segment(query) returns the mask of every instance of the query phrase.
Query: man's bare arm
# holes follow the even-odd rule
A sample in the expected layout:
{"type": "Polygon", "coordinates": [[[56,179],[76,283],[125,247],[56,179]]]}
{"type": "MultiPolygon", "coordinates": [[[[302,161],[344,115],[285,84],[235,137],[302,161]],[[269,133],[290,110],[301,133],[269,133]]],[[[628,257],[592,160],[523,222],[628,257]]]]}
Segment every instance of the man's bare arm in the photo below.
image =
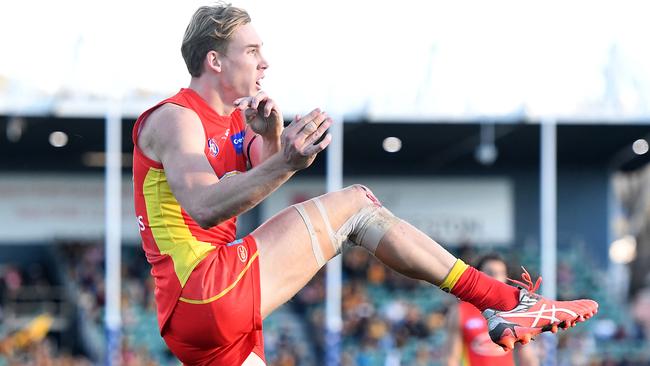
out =
{"type": "Polygon", "coordinates": [[[205,134],[199,118],[193,111],[174,105],[166,105],[161,107],[149,117],[141,132],[138,144],[148,157],[161,162],[164,168],[169,185],[175,197],[188,214],[202,227],[209,228],[240,214],[255,206],[287,180],[297,171],[310,165],[317,153],[323,150],[331,140],[329,136],[318,145],[312,145],[325,131],[332,121],[317,109],[301,119],[295,120],[283,131],[281,138],[281,150],[250,171],[220,180],[215,174],[204,153],[205,141],[205,134]],[[320,124],[318,129],[311,127],[320,124]]]}

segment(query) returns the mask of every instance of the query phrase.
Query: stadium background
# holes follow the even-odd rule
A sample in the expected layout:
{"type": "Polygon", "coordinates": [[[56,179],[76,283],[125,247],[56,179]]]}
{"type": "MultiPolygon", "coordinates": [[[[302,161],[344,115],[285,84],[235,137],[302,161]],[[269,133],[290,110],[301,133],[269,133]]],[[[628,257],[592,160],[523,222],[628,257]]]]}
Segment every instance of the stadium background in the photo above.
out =
{"type": "MultiPolygon", "coordinates": [[[[650,263],[650,154],[646,153],[650,132],[650,77],[642,66],[649,56],[643,45],[643,6],[634,2],[548,3],[542,7],[509,2],[455,5],[406,1],[400,9],[412,9],[406,21],[394,19],[394,4],[369,2],[235,2],[249,10],[265,41],[271,64],[265,85],[282,105],[287,117],[320,104],[343,121],[343,181],[369,185],[388,206],[466,259],[496,248],[510,260],[513,277],[523,264],[533,273],[541,273],[541,125],[553,125],[557,135],[557,297],[594,297],[602,306],[595,319],[559,336],[556,352],[540,341],[537,349],[546,364],[577,365],[644,365],[650,363],[650,285],[647,268],[650,263]],[[313,18],[336,19],[337,26],[313,27],[313,18]]],[[[2,3],[0,88],[0,364],[101,364],[106,359],[104,186],[107,108],[119,104],[122,114],[122,232],[121,299],[122,333],[120,365],[177,364],[158,335],[148,266],[139,247],[130,194],[131,127],[138,112],[187,83],[178,49],[185,24],[198,4],[114,3],[98,14],[90,1],[2,3]],[[36,43],[48,60],[41,62],[32,49],[36,43]],[[163,55],[155,68],[148,64],[156,51],[163,55]]],[[[444,364],[446,312],[455,299],[427,285],[394,274],[362,251],[352,250],[343,257],[342,365],[437,365],[444,364]]],[[[324,312],[325,282],[323,270],[288,304],[265,321],[268,365],[323,364],[326,345],[324,312]]],[[[240,220],[241,236],[282,207],[325,191],[326,155],[240,220]]]]}

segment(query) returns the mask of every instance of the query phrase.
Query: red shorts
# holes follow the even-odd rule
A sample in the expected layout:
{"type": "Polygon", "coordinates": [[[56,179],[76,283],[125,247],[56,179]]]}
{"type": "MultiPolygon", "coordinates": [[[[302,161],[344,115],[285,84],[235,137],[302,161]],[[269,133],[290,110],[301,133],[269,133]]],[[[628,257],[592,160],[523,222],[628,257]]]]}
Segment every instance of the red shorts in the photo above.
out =
{"type": "Polygon", "coordinates": [[[262,320],[260,310],[260,296],[259,263],[256,241],[250,236],[216,248],[195,268],[182,291],[181,296],[163,331],[163,337],[170,350],[183,363],[189,365],[240,365],[253,351],[264,360],[264,351],[262,333],[262,320]]]}

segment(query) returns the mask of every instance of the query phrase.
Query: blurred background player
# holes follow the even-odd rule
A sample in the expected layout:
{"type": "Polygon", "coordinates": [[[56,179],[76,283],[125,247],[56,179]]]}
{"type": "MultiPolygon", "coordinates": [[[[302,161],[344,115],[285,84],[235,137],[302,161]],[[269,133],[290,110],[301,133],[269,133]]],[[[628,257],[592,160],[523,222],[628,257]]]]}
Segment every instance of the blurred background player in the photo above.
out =
{"type": "MultiPolygon", "coordinates": [[[[514,350],[505,350],[491,341],[488,331],[488,325],[486,320],[478,309],[470,303],[460,301],[457,306],[451,308],[448,317],[448,328],[449,353],[447,366],[486,366],[495,365],[504,366],[515,365],[515,353],[518,357],[518,366],[539,366],[539,360],[535,352],[535,347],[531,345],[526,347],[518,347],[514,350]]],[[[490,253],[480,257],[474,262],[477,269],[498,280],[505,283],[508,275],[506,262],[501,256],[495,253],[490,253]]]]}

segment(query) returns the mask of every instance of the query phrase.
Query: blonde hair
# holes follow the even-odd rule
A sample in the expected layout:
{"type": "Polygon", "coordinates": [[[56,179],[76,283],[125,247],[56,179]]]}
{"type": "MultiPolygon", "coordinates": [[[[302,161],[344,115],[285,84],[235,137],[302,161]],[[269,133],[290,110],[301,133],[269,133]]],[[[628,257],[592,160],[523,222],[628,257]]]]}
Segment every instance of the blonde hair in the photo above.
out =
{"type": "Polygon", "coordinates": [[[219,2],[212,6],[202,6],[195,12],[185,32],[181,48],[181,52],[189,72],[194,77],[199,77],[203,71],[203,62],[207,53],[212,50],[225,54],[228,44],[237,28],[251,22],[249,14],[243,9],[232,6],[228,3],[219,2]]]}

